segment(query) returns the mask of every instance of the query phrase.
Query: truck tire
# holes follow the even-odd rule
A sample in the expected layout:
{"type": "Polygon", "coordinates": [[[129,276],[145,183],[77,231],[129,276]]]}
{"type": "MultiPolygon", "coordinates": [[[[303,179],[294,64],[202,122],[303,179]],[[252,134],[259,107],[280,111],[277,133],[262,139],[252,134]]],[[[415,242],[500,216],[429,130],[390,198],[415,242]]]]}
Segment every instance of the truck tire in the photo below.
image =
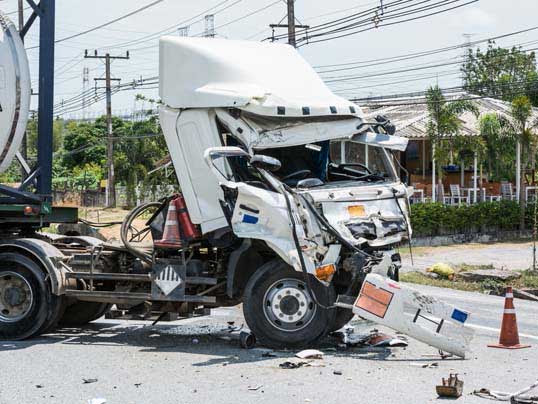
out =
{"type": "MultiPolygon", "coordinates": [[[[294,270],[280,259],[275,259],[265,264],[256,271],[247,284],[243,301],[244,316],[247,324],[258,340],[263,345],[274,348],[307,346],[319,340],[327,334],[336,314],[334,309],[323,309],[314,302],[308,292],[304,274],[294,270]]],[[[318,301],[325,306],[331,306],[335,300],[335,294],[333,286],[325,287],[315,279],[311,279],[311,284],[318,301]]]]}
{"type": "Polygon", "coordinates": [[[90,302],[78,301],[73,304],[65,308],[65,312],[60,320],[60,326],[76,327],[81,326],[98,319],[104,315],[113,305],[106,303],[90,302]]]}
{"type": "Polygon", "coordinates": [[[53,325],[57,320],[61,305],[61,301],[59,297],[52,294],[49,284],[45,280],[45,274],[37,263],[23,255],[16,253],[0,253],[0,340],[22,340],[41,333],[53,325]]]}

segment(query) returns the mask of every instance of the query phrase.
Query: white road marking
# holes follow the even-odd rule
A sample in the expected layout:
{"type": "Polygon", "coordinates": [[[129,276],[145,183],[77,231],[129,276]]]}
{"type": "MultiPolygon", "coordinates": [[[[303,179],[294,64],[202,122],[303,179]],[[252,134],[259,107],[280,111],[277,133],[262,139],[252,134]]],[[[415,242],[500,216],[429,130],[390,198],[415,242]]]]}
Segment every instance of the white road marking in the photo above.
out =
{"type": "MultiPolygon", "coordinates": [[[[466,326],[473,328],[478,329],[500,333],[500,329],[484,326],[473,324],[466,324],[466,326]]],[[[522,337],[537,340],[538,342],[538,336],[531,335],[527,334],[519,333],[519,336],[522,337]]]]}

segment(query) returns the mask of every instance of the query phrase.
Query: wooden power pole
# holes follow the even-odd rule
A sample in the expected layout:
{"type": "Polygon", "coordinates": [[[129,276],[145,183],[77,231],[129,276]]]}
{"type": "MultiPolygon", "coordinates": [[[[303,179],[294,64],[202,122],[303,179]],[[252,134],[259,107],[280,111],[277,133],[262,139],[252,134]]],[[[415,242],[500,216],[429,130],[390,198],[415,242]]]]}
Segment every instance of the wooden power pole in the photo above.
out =
{"type": "Polygon", "coordinates": [[[295,13],[294,6],[295,0],[287,0],[287,4],[288,36],[288,42],[291,46],[296,47],[295,24],[295,13]]]}
{"type": "Polygon", "coordinates": [[[113,138],[112,115],[112,81],[119,81],[120,79],[111,78],[111,60],[120,59],[126,60],[130,58],[128,50],[125,56],[111,56],[108,52],[104,55],[99,55],[96,50],[93,55],[88,55],[87,49],[85,53],[85,58],[101,59],[105,61],[105,78],[95,78],[94,81],[105,81],[106,97],[107,130],[107,173],[106,204],[108,208],[116,207],[115,177],[114,166],[114,147],[113,138]]]}
{"type": "Polygon", "coordinates": [[[295,11],[295,0],[286,0],[287,8],[287,24],[269,24],[270,28],[273,29],[273,42],[274,40],[274,28],[287,28],[288,32],[288,42],[290,46],[297,47],[296,34],[296,29],[299,28],[307,30],[310,27],[307,25],[300,25],[296,24],[295,11]]]}

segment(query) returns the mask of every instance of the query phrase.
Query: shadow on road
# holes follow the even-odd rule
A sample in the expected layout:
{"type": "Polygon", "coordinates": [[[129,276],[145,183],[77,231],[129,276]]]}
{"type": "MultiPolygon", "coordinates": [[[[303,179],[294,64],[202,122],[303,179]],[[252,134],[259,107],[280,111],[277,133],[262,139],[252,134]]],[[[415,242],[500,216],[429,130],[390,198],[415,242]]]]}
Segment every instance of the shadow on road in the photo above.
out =
{"type": "MultiPolygon", "coordinates": [[[[0,342],[0,352],[29,348],[36,345],[54,345],[59,344],[67,346],[137,346],[141,352],[157,352],[182,353],[206,356],[205,360],[192,363],[192,366],[199,367],[220,365],[225,366],[250,362],[258,362],[277,358],[290,359],[298,350],[273,351],[259,346],[249,350],[240,348],[237,332],[240,327],[231,327],[226,323],[215,324],[214,320],[205,324],[194,323],[169,325],[165,324],[156,325],[130,324],[123,322],[91,323],[81,328],[61,328],[50,334],[34,339],[24,341],[0,342]]],[[[318,344],[308,348],[315,348],[324,352],[326,358],[335,357],[344,357],[352,359],[373,361],[416,362],[430,362],[435,359],[422,357],[401,359],[394,357],[392,348],[351,347],[343,351],[335,349],[339,342],[336,338],[329,336],[318,344]]]]}

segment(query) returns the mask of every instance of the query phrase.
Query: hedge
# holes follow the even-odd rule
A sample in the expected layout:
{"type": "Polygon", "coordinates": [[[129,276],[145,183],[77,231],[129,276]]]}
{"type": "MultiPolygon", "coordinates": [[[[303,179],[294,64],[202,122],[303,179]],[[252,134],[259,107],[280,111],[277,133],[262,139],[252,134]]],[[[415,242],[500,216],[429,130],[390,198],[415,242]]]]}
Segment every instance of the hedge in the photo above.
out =
{"type": "MultiPolygon", "coordinates": [[[[431,236],[447,234],[457,234],[504,230],[517,230],[519,226],[520,207],[518,202],[504,200],[492,202],[482,202],[470,205],[455,206],[438,203],[421,203],[411,205],[411,220],[414,236],[431,236]]],[[[526,227],[530,229],[534,222],[534,203],[529,203],[526,207],[526,227]]]]}

